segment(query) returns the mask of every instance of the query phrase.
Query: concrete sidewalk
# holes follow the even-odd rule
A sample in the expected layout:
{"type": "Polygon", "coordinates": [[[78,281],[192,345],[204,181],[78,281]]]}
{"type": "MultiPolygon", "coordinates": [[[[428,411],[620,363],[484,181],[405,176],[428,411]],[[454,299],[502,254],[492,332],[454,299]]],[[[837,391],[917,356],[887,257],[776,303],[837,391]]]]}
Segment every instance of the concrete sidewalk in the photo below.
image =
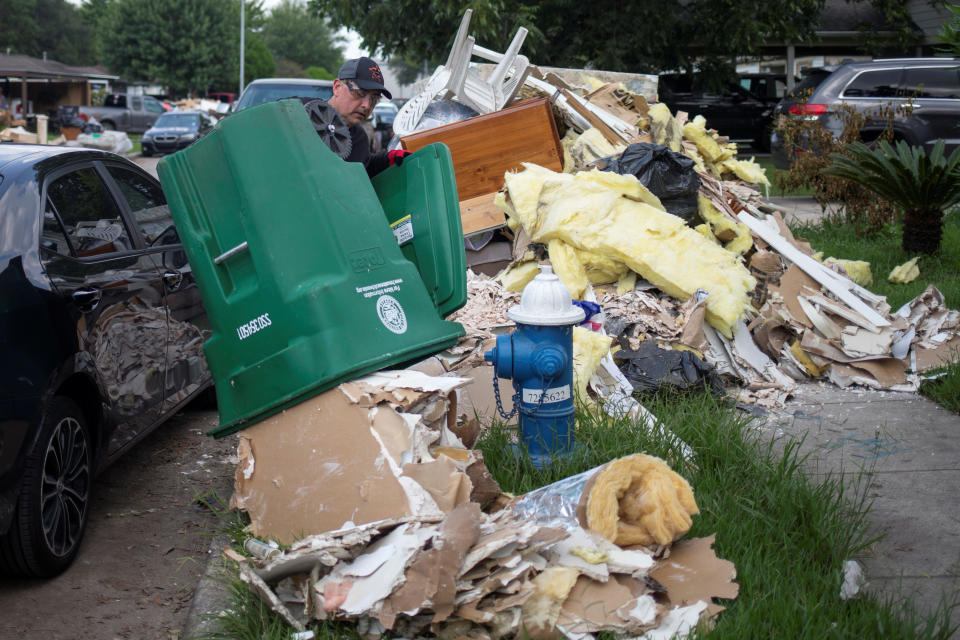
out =
{"type": "MultiPolygon", "coordinates": [[[[839,474],[852,481],[860,472],[872,507],[868,518],[870,533],[885,536],[860,560],[866,570],[866,590],[894,598],[912,597],[915,608],[922,613],[932,613],[943,598],[960,601],[960,417],[917,394],[869,390],[856,387],[841,389],[823,382],[800,385],[796,394],[782,409],[775,410],[755,424],[765,435],[804,438],[801,453],[810,453],[808,471],[814,479],[828,473],[839,474]]],[[[952,623],[960,626],[960,607],[953,612],[952,623]]]]}

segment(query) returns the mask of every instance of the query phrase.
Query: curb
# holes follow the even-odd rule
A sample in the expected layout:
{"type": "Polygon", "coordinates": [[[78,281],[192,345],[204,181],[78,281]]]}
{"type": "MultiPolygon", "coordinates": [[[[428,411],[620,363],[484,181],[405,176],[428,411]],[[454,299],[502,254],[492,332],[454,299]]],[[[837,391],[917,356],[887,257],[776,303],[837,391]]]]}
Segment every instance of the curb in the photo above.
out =
{"type": "Polygon", "coordinates": [[[222,549],[229,544],[229,537],[224,534],[214,536],[210,545],[206,569],[195,590],[189,611],[181,633],[182,640],[197,640],[218,631],[222,632],[216,614],[223,610],[227,597],[223,577],[225,569],[222,549]]]}

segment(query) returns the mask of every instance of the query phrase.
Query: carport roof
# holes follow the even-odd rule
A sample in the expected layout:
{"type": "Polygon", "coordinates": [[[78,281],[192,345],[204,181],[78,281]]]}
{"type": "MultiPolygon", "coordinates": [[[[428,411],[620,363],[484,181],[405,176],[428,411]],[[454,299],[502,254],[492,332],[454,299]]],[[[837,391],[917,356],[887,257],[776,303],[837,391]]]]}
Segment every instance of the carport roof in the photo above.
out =
{"type": "Polygon", "coordinates": [[[0,77],[6,77],[13,76],[17,77],[40,78],[68,80],[92,79],[115,80],[120,76],[110,74],[103,69],[95,67],[80,67],[67,65],[54,60],[45,60],[17,54],[0,54],[0,77]]]}

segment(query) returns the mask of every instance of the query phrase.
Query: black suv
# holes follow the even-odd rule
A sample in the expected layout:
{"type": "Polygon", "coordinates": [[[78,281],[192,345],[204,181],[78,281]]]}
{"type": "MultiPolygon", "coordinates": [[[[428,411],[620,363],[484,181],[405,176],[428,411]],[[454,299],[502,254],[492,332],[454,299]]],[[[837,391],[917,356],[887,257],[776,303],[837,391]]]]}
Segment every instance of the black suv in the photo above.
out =
{"type": "MultiPolygon", "coordinates": [[[[952,58],[902,58],[855,62],[812,70],[796,88],[776,106],[774,115],[779,118],[799,117],[817,120],[837,137],[842,132],[841,105],[849,106],[866,115],[878,115],[886,107],[893,107],[896,113],[893,122],[894,140],[903,140],[912,145],[922,145],[929,151],[938,139],[944,139],[947,154],[960,144],[960,61],[952,58]]],[[[775,129],[770,139],[774,165],[781,169],[789,169],[791,154],[775,129]]],[[[866,143],[877,138],[886,123],[876,117],[868,121],[861,134],[866,143]]]]}
{"type": "Polygon", "coordinates": [[[737,83],[732,83],[720,91],[701,86],[697,77],[685,74],[662,74],[658,80],[659,99],[674,111],[686,111],[691,118],[700,114],[706,119],[708,127],[717,130],[719,134],[741,143],[745,142],[763,150],[767,149],[773,108],[785,90],[785,74],[754,73],[740,75],[737,83]]]}
{"type": "Polygon", "coordinates": [[[202,349],[207,322],[201,299],[159,183],[138,166],[117,155],[96,150],[0,143],[0,451],[0,573],[44,578],[63,571],[78,553],[88,516],[93,476],[212,383],[202,349]]]}

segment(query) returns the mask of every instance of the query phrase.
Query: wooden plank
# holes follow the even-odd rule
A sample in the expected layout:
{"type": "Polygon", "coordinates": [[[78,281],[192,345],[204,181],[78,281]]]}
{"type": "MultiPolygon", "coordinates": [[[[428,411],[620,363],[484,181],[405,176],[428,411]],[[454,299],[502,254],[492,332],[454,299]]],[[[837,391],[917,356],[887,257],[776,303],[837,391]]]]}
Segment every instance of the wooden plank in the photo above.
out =
{"type": "Polygon", "coordinates": [[[492,203],[496,193],[496,191],[460,202],[461,217],[464,236],[504,226],[506,222],[506,215],[492,203]]]}
{"type": "Polygon", "coordinates": [[[623,144],[627,142],[621,136],[578,100],[576,96],[567,90],[563,90],[563,96],[568,99],[568,104],[579,114],[590,123],[592,127],[597,128],[607,141],[615,146],[623,144]]]}
{"type": "Polygon", "coordinates": [[[405,136],[400,140],[404,148],[413,151],[432,143],[443,142],[450,149],[454,167],[459,200],[464,201],[497,191],[502,187],[506,171],[521,169],[522,162],[531,162],[555,171],[562,171],[562,150],[549,101],[543,97],[523,101],[502,110],[405,136]]]}

